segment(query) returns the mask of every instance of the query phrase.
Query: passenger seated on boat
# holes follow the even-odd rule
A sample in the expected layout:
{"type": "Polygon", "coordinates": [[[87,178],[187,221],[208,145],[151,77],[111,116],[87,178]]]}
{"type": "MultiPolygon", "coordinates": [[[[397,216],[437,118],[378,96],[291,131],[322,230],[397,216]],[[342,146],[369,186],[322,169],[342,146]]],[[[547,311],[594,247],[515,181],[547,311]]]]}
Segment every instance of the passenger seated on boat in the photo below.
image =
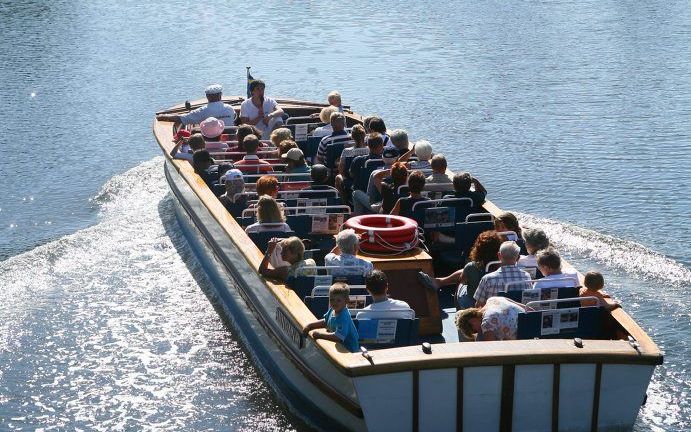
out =
{"type": "Polygon", "coordinates": [[[259,267],[259,273],[263,276],[284,281],[289,277],[295,277],[299,275],[314,275],[315,271],[312,267],[316,266],[315,262],[312,258],[304,259],[305,247],[302,241],[297,237],[293,236],[288,238],[282,239],[273,238],[268,243],[267,249],[259,267]],[[270,261],[274,268],[269,268],[270,261]]]}
{"type": "Polygon", "coordinates": [[[521,256],[517,264],[521,267],[537,267],[537,262],[536,253],[549,247],[550,243],[546,234],[542,229],[536,228],[528,228],[522,232],[528,254],[521,256]]]}
{"type": "Polygon", "coordinates": [[[473,297],[481,279],[486,273],[486,268],[487,264],[496,260],[502,241],[495,230],[482,232],[476,239],[469,254],[469,262],[461,269],[448,276],[433,279],[424,273],[420,271],[420,279],[426,285],[435,290],[451,284],[457,284],[456,295],[456,305],[457,309],[463,309],[475,306],[476,301],[473,297]]]}
{"type": "Polygon", "coordinates": [[[180,130],[176,135],[178,138],[175,146],[171,151],[171,156],[175,159],[180,159],[192,162],[194,152],[205,149],[205,142],[203,137],[200,133],[190,135],[188,131],[180,130]],[[184,136],[186,131],[187,137],[184,136]]]}
{"type": "Polygon", "coordinates": [[[373,303],[367,306],[360,312],[356,316],[357,319],[370,318],[376,318],[376,312],[387,312],[386,318],[403,319],[415,319],[415,313],[406,302],[399,300],[389,298],[388,293],[389,285],[387,276],[382,270],[375,269],[366,277],[366,289],[372,295],[373,303]]]}
{"type": "Polygon", "coordinates": [[[466,172],[462,172],[454,175],[453,180],[454,194],[445,196],[444,198],[470,198],[473,202],[473,210],[479,210],[485,202],[487,191],[477,178],[472,177],[470,173],[466,172]],[[471,186],[474,186],[474,190],[471,190],[471,186]]]}
{"type": "Polygon", "coordinates": [[[245,231],[248,233],[252,233],[272,231],[279,232],[288,232],[293,231],[285,221],[285,216],[282,208],[275,199],[267,195],[261,195],[257,203],[257,222],[254,223],[246,227],[245,231]]]}
{"type": "Polygon", "coordinates": [[[157,116],[157,120],[162,121],[171,121],[175,123],[181,123],[184,125],[195,124],[199,124],[204,120],[210,117],[214,117],[224,122],[224,124],[231,126],[234,125],[236,116],[235,111],[231,106],[222,102],[222,87],[219,83],[206,87],[205,92],[208,103],[201,107],[182,115],[161,114],[157,116]]]}
{"type": "Polygon", "coordinates": [[[333,130],[330,120],[332,114],[338,112],[337,108],[332,106],[328,106],[321,109],[319,114],[319,118],[322,123],[326,123],[326,125],[318,127],[312,131],[311,137],[324,137],[328,136],[332,134],[333,130]]]}
{"type": "Polygon", "coordinates": [[[271,198],[277,199],[279,190],[279,183],[276,177],[272,175],[265,175],[260,177],[257,181],[256,186],[256,190],[257,196],[267,195],[273,197],[271,198]]]}
{"type": "Polygon", "coordinates": [[[219,183],[220,176],[230,169],[235,167],[231,164],[223,164],[215,165],[215,161],[207,150],[201,150],[194,153],[192,163],[194,170],[205,182],[210,189],[213,189],[214,185],[218,185],[219,183]]]}
{"type": "Polygon", "coordinates": [[[382,159],[385,165],[371,172],[367,188],[367,193],[360,190],[354,190],[352,196],[354,211],[356,215],[375,213],[379,213],[381,208],[381,201],[382,199],[380,191],[376,184],[386,177],[390,176],[392,164],[396,162],[398,154],[396,150],[391,148],[385,148],[382,153],[382,159]]]}
{"type": "Polygon", "coordinates": [[[367,274],[371,272],[373,268],[372,263],[356,256],[359,249],[359,238],[353,229],[346,229],[339,232],[336,236],[336,247],[324,257],[325,266],[344,267],[348,267],[341,270],[337,269],[332,269],[330,274],[338,276],[356,273],[359,274],[367,274]]]}
{"type": "Polygon", "coordinates": [[[574,272],[562,272],[562,264],[560,256],[555,249],[550,247],[542,250],[537,253],[537,266],[544,277],[535,283],[533,288],[573,287],[580,286],[578,274],[574,272]]]}
{"type": "Polygon", "coordinates": [[[425,175],[420,171],[413,171],[408,178],[409,196],[399,198],[390,214],[408,217],[412,217],[412,207],[416,202],[425,201],[429,199],[421,195],[425,185],[425,175]]]}
{"type": "Polygon", "coordinates": [[[431,169],[431,165],[430,160],[432,157],[432,146],[427,140],[421,140],[416,142],[414,146],[415,150],[414,153],[419,160],[408,162],[409,169],[414,170],[424,170],[431,169]]]}
{"type": "Polygon", "coordinates": [[[227,144],[220,142],[221,136],[223,133],[225,127],[224,122],[213,117],[209,117],[200,123],[200,131],[205,141],[205,148],[208,150],[225,150],[228,148],[227,144]]]}
{"type": "Polygon", "coordinates": [[[250,98],[242,102],[240,109],[240,115],[242,123],[256,126],[262,132],[261,139],[269,139],[271,132],[277,127],[283,124],[283,118],[284,112],[274,99],[265,96],[265,83],[260,80],[252,80],[249,85],[249,89],[251,94],[250,98]]]}
{"type": "Polygon", "coordinates": [[[504,232],[511,231],[516,234],[515,236],[510,234],[505,236],[505,240],[515,241],[521,249],[521,254],[525,255],[528,253],[525,247],[522,231],[517,218],[512,212],[503,212],[496,216],[495,217],[494,222],[495,230],[498,232],[504,232]]]}
{"type": "Polygon", "coordinates": [[[247,200],[247,195],[241,195],[244,190],[245,184],[242,172],[237,169],[230,169],[223,174],[220,178],[220,183],[224,185],[225,189],[225,193],[219,197],[219,200],[224,206],[230,212],[234,205],[245,205],[247,200]]]}
{"type": "Polygon", "coordinates": [[[323,328],[327,328],[327,332],[319,331],[315,331],[311,334],[314,340],[321,339],[332,341],[338,343],[342,343],[349,352],[358,352],[360,348],[358,342],[359,336],[347,306],[349,299],[349,289],[347,284],[340,282],[336,282],[329,288],[329,308],[323,318],[318,321],[307,324],[303,330],[304,335],[308,335],[310,331],[323,328]]]}
{"type": "Polygon", "coordinates": [[[400,197],[398,192],[399,188],[407,184],[409,173],[404,162],[396,162],[392,165],[389,177],[386,172],[380,172],[373,178],[374,182],[382,197],[381,206],[381,213],[388,214],[391,212],[400,197]]]}
{"type": "Polygon", "coordinates": [[[253,135],[249,135],[244,138],[243,145],[247,154],[243,158],[235,163],[236,167],[246,174],[256,174],[260,173],[273,172],[273,169],[269,162],[259,158],[257,154],[257,150],[260,144],[259,139],[253,135]]]}
{"type": "Polygon", "coordinates": [[[283,127],[275,129],[271,133],[270,140],[274,147],[280,148],[281,143],[286,140],[292,140],[293,138],[292,134],[290,129],[283,127]]]}
{"type": "MultiPolygon", "coordinates": [[[[349,133],[345,130],[346,122],[344,114],[337,112],[331,113],[330,123],[332,131],[329,135],[324,136],[319,143],[315,160],[316,163],[322,164],[326,165],[326,159],[327,147],[335,142],[350,141],[351,137],[349,133]]],[[[334,169],[336,167],[334,166],[328,168],[334,169]]]]}
{"type": "Polygon", "coordinates": [[[399,156],[406,154],[409,150],[409,139],[408,134],[405,130],[401,129],[396,129],[390,132],[390,138],[392,146],[397,150],[399,156]]]}
{"type": "Polygon", "coordinates": [[[300,147],[298,145],[295,141],[291,139],[286,139],[288,140],[283,140],[278,147],[278,154],[280,155],[288,153],[291,149],[298,148],[300,147]]]}
{"type": "Polygon", "coordinates": [[[507,298],[497,296],[488,298],[485,305],[481,307],[469,308],[457,312],[455,319],[456,325],[459,331],[459,340],[461,335],[470,340],[486,341],[503,340],[515,340],[517,336],[518,318],[519,314],[526,311],[526,306],[520,303],[515,302],[507,298]]]}
{"type": "Polygon", "coordinates": [[[247,136],[252,135],[257,136],[255,137],[261,136],[261,131],[254,126],[245,124],[238,126],[237,133],[237,146],[230,149],[228,151],[245,152],[244,144],[244,140],[247,136]]]}
{"type": "Polygon", "coordinates": [[[382,135],[378,133],[372,133],[367,135],[366,140],[369,151],[367,155],[358,156],[353,159],[349,171],[350,177],[352,180],[352,191],[357,190],[366,191],[367,184],[361,184],[361,180],[359,174],[362,169],[365,169],[365,165],[368,160],[380,159],[384,149],[384,143],[382,135]]]}
{"type": "Polygon", "coordinates": [[[454,182],[446,173],[448,165],[445,156],[441,154],[437,154],[432,157],[430,165],[432,170],[432,174],[426,178],[427,183],[434,184],[448,184],[454,182]]]}
{"type": "Polygon", "coordinates": [[[311,185],[304,188],[301,190],[310,191],[326,191],[331,190],[336,191],[335,188],[327,184],[328,180],[328,169],[324,165],[316,164],[312,166],[310,171],[311,185]]]}
{"type": "Polygon", "coordinates": [[[526,281],[525,285],[517,284],[510,286],[514,290],[520,290],[532,288],[530,282],[531,278],[529,274],[519,268],[516,264],[520,255],[520,248],[514,241],[504,241],[501,245],[499,249],[498,257],[501,264],[500,268],[483,276],[480,281],[473,297],[476,301],[476,307],[483,307],[488,298],[496,296],[499,291],[505,291],[505,284],[509,282],[526,281]]]}
{"type": "Polygon", "coordinates": [[[298,148],[293,148],[280,156],[286,164],[285,172],[288,174],[295,174],[302,173],[306,175],[300,176],[290,177],[290,181],[311,181],[310,172],[310,167],[306,163],[303,152],[298,148]]]}
{"type": "Polygon", "coordinates": [[[620,304],[607,302],[607,299],[611,299],[611,295],[603,291],[604,285],[604,279],[602,273],[595,271],[588,271],[584,277],[584,287],[580,288],[579,295],[581,297],[596,297],[598,300],[591,299],[581,300],[581,307],[592,306],[602,306],[610,311],[622,306],[620,304]]]}
{"type": "Polygon", "coordinates": [[[369,149],[365,143],[365,138],[366,136],[364,127],[359,124],[352,126],[351,133],[351,138],[354,143],[353,146],[344,148],[341,154],[338,164],[338,168],[339,174],[336,176],[335,183],[336,188],[341,192],[341,196],[345,196],[344,192],[351,189],[352,184],[352,180],[349,173],[349,169],[353,159],[357,156],[363,156],[369,154],[369,149]]]}
{"type": "Polygon", "coordinates": [[[383,119],[378,116],[372,116],[372,117],[369,123],[369,128],[372,133],[377,133],[381,134],[384,146],[384,147],[389,148],[396,148],[392,143],[385,124],[383,119]]]}
{"type": "Polygon", "coordinates": [[[344,112],[344,109],[342,105],[342,99],[341,95],[338,91],[334,90],[327,95],[327,100],[328,104],[337,108],[339,112],[344,112]]]}

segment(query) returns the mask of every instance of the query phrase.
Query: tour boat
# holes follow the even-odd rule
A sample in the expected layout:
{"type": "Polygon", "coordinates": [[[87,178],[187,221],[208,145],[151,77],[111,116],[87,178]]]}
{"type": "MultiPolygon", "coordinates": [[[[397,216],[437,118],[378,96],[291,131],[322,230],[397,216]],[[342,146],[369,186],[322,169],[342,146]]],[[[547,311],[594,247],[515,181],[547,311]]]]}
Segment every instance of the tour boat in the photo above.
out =
{"type": "MultiPolygon", "coordinates": [[[[626,312],[626,306],[608,312],[601,307],[560,309],[556,306],[527,314],[519,324],[519,341],[459,342],[453,319],[455,310],[441,307],[438,293],[426,288],[416,275],[419,270],[434,274],[433,258],[422,246],[394,253],[360,254],[389,276],[392,297],[407,301],[417,314],[413,328],[382,319],[361,352],[349,353],[343,345],[303,335],[303,328],[324,313],[307,302],[312,285],[329,285],[332,279],[327,268],[313,278],[307,290],[263,278],[257,271],[264,254],[247,235],[239,219],[230,214],[188,162],[170,157],[176,124],[156,120],[152,129],[165,157],[164,171],[175,201],[179,225],[212,281],[225,313],[266,379],[286,406],[313,427],[323,430],[382,431],[557,431],[625,430],[632,429],[656,365],[662,364],[662,353],[648,335],[626,312]],[[610,329],[595,336],[592,326],[610,329]]],[[[308,136],[317,119],[309,116],[320,111],[325,104],[278,98],[298,144],[308,153],[316,141],[308,136]]],[[[207,102],[200,100],[175,106],[164,112],[178,114],[207,102]]],[[[348,127],[361,122],[362,116],[345,110],[348,127]]],[[[244,97],[224,97],[223,101],[238,110],[244,97]]],[[[499,213],[500,209],[488,201],[483,205],[488,218],[499,213]]],[[[459,229],[471,228],[473,215],[454,225],[459,229]]],[[[324,222],[324,212],[320,212],[318,222],[324,222]]]]}

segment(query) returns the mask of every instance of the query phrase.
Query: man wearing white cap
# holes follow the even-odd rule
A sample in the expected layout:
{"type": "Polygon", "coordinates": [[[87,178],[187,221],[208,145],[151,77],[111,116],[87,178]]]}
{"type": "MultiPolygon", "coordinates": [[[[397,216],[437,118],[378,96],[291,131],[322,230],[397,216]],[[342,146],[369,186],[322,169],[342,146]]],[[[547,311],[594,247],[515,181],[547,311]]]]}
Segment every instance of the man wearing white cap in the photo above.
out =
{"type": "Polygon", "coordinates": [[[285,172],[289,174],[305,174],[302,176],[297,176],[291,177],[291,181],[311,181],[310,172],[310,168],[306,164],[303,152],[298,148],[292,148],[286,153],[281,155],[281,157],[287,164],[285,172]]]}
{"type": "Polygon", "coordinates": [[[162,121],[168,121],[185,125],[192,124],[198,124],[210,117],[214,117],[222,121],[226,126],[234,126],[236,116],[235,111],[231,106],[222,102],[222,86],[219,84],[214,84],[209,86],[204,90],[208,101],[208,104],[198,108],[186,114],[181,115],[169,114],[161,114],[157,116],[157,120],[162,121]]]}
{"type": "Polygon", "coordinates": [[[278,126],[283,124],[283,117],[284,112],[273,98],[264,97],[265,83],[260,80],[252,80],[248,86],[252,97],[242,102],[240,110],[240,115],[242,123],[252,125],[258,128],[262,133],[262,139],[269,139],[271,132],[278,126]]]}

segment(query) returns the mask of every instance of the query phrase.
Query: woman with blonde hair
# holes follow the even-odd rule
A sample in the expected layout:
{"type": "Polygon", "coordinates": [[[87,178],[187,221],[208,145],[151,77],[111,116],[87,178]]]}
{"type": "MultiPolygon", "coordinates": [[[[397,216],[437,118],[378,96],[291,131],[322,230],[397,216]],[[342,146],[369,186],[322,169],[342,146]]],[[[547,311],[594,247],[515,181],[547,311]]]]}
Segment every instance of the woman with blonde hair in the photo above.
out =
{"type": "Polygon", "coordinates": [[[257,222],[250,225],[244,230],[248,233],[254,233],[271,231],[282,232],[288,232],[292,231],[289,225],[285,223],[285,216],[282,209],[273,197],[266,195],[261,195],[256,206],[257,222]]]}
{"type": "Polygon", "coordinates": [[[333,129],[331,125],[331,115],[336,112],[338,112],[338,108],[330,105],[322,109],[319,115],[320,120],[322,123],[326,123],[326,125],[317,128],[313,131],[312,136],[315,137],[323,137],[331,135],[333,133],[333,129]]]}
{"type": "Polygon", "coordinates": [[[289,277],[314,275],[317,271],[313,268],[309,268],[317,265],[312,258],[304,259],[305,248],[303,242],[297,237],[293,236],[285,239],[280,239],[274,238],[269,241],[265,254],[259,267],[259,273],[265,277],[272,278],[284,281],[289,277]],[[271,261],[274,268],[268,268],[271,261]]]}
{"type": "Polygon", "coordinates": [[[286,140],[291,140],[293,139],[291,131],[287,128],[282,127],[276,129],[271,132],[270,136],[270,140],[275,147],[280,147],[281,143],[286,140]]]}

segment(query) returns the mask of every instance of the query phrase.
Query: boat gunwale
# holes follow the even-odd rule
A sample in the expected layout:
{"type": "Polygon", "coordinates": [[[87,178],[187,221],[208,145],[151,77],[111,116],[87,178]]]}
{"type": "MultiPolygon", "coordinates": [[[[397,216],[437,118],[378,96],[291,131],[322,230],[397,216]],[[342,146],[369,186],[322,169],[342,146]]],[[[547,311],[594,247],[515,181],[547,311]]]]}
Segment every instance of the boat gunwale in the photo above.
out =
{"type": "MultiPolygon", "coordinates": [[[[610,312],[618,324],[638,342],[639,348],[635,349],[629,342],[617,340],[585,340],[583,348],[566,349],[564,342],[574,345],[570,339],[551,339],[485,342],[481,344],[434,344],[434,354],[424,354],[419,346],[371,350],[374,360],[373,365],[358,353],[347,352],[336,343],[308,338],[341,372],[350,377],[424,369],[435,369],[453,367],[498,365],[502,364],[571,363],[603,363],[660,365],[663,359],[661,351],[648,335],[621,307],[610,312]],[[469,347],[460,349],[448,349],[453,345],[464,345],[469,347]],[[511,354],[506,354],[503,347],[511,346],[511,354]],[[594,349],[593,346],[604,345],[606,349],[594,349]],[[446,346],[447,350],[437,348],[446,346]]],[[[247,261],[257,272],[263,255],[254,245],[241,227],[196,173],[187,161],[173,159],[169,154],[172,148],[173,124],[155,119],[153,125],[154,134],[167,162],[177,170],[247,261]]],[[[310,322],[314,321],[315,317],[293,291],[283,284],[264,278],[264,284],[298,328],[302,328],[310,322]]],[[[323,104],[287,99],[277,99],[287,108],[321,108],[323,104]]],[[[490,213],[497,215],[501,210],[488,200],[484,207],[490,213]]],[[[283,346],[281,350],[290,354],[293,362],[299,361],[290,347],[283,346]]],[[[239,96],[223,99],[228,103],[238,103],[245,99],[239,96]]],[[[347,113],[355,121],[361,121],[360,115],[347,113]]],[[[284,344],[283,339],[278,335],[274,335],[280,346],[284,344]]],[[[198,105],[206,102],[200,99],[191,103],[198,105]]],[[[170,109],[184,108],[184,104],[179,104],[170,109]]],[[[275,331],[271,326],[267,326],[271,332],[275,331]]],[[[254,305],[254,310],[260,310],[254,305]]]]}

